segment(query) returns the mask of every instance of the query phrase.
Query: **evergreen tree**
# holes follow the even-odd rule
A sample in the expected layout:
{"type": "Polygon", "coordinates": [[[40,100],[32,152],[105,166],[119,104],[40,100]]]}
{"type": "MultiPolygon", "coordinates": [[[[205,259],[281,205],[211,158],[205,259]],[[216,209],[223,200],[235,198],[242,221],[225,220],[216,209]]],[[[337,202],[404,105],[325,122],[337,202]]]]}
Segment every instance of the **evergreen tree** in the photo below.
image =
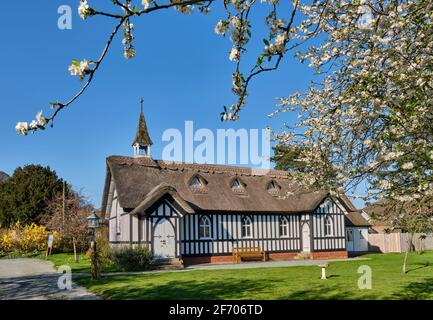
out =
{"type": "Polygon", "coordinates": [[[45,213],[48,203],[54,198],[56,194],[62,192],[62,188],[63,180],[59,179],[55,171],[53,171],[48,167],[43,167],[39,165],[29,165],[22,167],[18,167],[10,178],[0,185],[0,225],[5,228],[18,221],[27,224],[34,222],[39,222],[40,217],[45,213]]]}

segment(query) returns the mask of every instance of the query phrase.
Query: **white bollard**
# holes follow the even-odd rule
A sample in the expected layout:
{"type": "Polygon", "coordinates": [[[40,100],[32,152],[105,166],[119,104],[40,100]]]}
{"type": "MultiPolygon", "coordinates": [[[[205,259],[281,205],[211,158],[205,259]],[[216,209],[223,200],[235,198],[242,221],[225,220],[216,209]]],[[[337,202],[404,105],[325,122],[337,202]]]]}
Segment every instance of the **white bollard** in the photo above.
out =
{"type": "Polygon", "coordinates": [[[330,265],[326,264],[320,264],[319,266],[321,269],[321,278],[322,280],[326,280],[327,279],[326,272],[326,268],[330,265]]]}

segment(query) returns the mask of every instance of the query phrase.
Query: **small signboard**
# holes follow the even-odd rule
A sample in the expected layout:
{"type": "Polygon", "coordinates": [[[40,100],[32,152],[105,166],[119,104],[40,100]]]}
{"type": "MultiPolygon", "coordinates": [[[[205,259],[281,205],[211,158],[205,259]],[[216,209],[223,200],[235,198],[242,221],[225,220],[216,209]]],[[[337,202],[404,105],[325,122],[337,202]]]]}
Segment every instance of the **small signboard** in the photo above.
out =
{"type": "Polygon", "coordinates": [[[52,248],[53,246],[54,237],[51,233],[48,237],[48,248],[52,248]]]}
{"type": "Polygon", "coordinates": [[[49,256],[47,255],[51,254],[53,246],[54,238],[54,237],[51,233],[48,237],[48,242],[47,251],[46,255],[49,256]]]}

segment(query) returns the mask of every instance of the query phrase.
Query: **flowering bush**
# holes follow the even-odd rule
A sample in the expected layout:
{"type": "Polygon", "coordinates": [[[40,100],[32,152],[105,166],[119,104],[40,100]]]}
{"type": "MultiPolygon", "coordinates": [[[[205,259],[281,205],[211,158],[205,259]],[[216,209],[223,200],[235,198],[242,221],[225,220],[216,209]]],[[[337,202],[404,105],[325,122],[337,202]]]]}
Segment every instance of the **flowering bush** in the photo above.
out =
{"type": "Polygon", "coordinates": [[[59,233],[46,230],[44,226],[40,226],[33,223],[32,224],[23,226],[19,221],[14,226],[9,229],[0,230],[0,252],[6,253],[15,251],[24,252],[29,252],[42,251],[46,250],[48,237],[52,233],[54,237],[54,248],[56,248],[59,242],[59,233]]]}

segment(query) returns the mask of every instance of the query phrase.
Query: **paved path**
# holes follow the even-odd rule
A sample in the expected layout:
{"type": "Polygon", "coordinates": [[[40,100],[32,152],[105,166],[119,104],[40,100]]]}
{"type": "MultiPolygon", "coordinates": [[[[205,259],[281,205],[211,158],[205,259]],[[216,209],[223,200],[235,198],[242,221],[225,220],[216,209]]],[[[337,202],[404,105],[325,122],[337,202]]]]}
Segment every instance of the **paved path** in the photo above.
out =
{"type": "Polygon", "coordinates": [[[84,288],[73,284],[71,290],[61,290],[58,286],[58,281],[61,274],[56,272],[51,262],[35,259],[29,259],[0,259],[0,300],[10,299],[19,300],[45,300],[49,299],[60,300],[96,300],[101,298],[89,292],[84,288]]]}
{"type": "Polygon", "coordinates": [[[189,266],[184,269],[188,270],[202,270],[225,269],[240,269],[261,268],[282,267],[305,266],[317,266],[324,263],[330,263],[338,261],[369,260],[366,258],[351,258],[347,259],[321,260],[285,260],[279,261],[257,262],[244,262],[237,264],[211,264],[197,265],[189,266]]]}

